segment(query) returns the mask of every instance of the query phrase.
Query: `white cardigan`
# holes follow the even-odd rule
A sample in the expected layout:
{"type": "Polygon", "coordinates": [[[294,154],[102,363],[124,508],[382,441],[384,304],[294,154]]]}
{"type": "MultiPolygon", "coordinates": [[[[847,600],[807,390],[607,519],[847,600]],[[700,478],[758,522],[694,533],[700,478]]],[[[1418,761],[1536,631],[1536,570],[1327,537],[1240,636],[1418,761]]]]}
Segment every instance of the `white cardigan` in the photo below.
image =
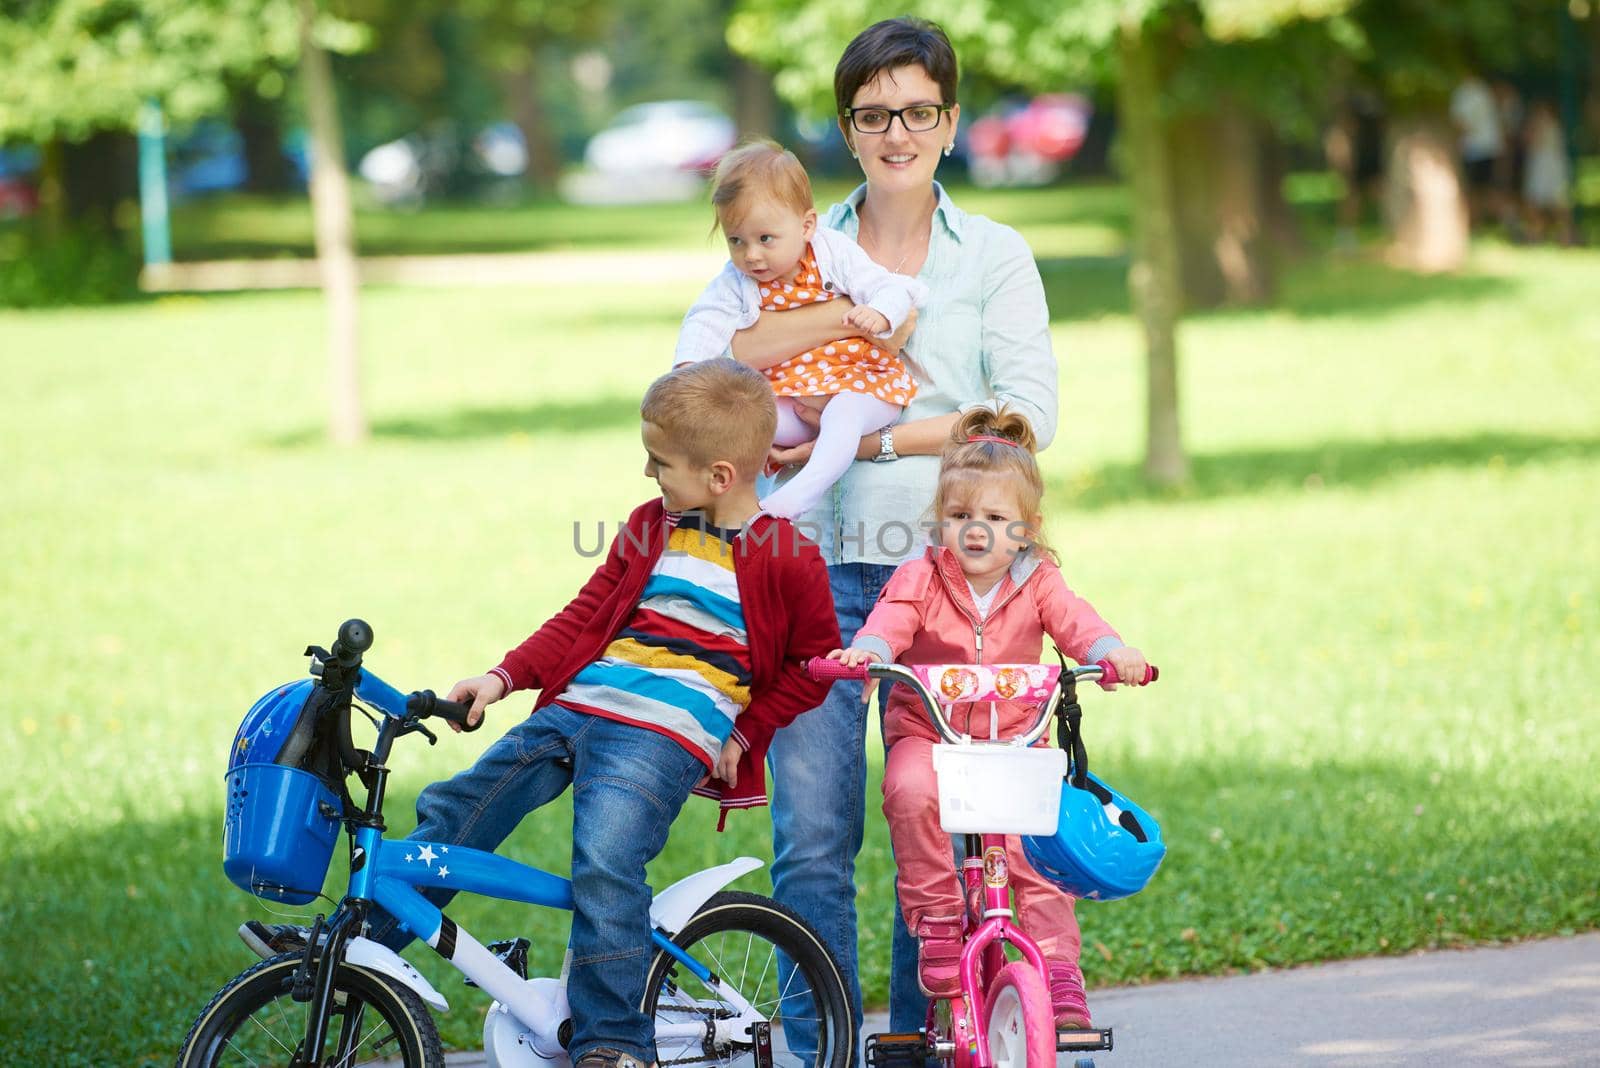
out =
{"type": "MultiPolygon", "coordinates": [[[[845,294],[857,305],[869,305],[889,319],[889,330],[877,336],[888,339],[902,324],[912,308],[924,304],[928,288],[917,279],[888,271],[869,257],[853,239],[837,231],[819,226],[810,241],[824,289],[845,294]]],[[[730,260],[685,314],[674,355],[674,365],[728,354],[733,334],[754,324],[762,311],[758,282],[738,271],[730,260]]]]}

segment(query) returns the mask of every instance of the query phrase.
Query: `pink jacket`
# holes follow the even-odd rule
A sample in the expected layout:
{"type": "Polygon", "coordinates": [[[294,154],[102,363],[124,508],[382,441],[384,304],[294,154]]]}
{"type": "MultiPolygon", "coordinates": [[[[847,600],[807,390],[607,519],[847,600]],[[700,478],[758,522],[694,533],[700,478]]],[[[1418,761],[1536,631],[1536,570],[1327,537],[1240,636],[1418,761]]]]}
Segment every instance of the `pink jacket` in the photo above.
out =
{"type": "MultiPolygon", "coordinates": [[[[877,654],[883,661],[910,664],[1040,663],[1047,633],[1065,655],[1080,663],[1092,663],[1123,644],[1117,634],[1086,601],[1071,592],[1055,564],[1034,551],[1018,557],[1002,580],[987,617],[981,620],[957,556],[946,547],[930,546],[922,557],[899,566],[851,645],[877,654]]],[[[958,704],[949,711],[954,725],[975,737],[988,738],[994,725],[1001,736],[1020,732],[1033,718],[1034,710],[1020,702],[999,702],[958,704]]],[[[885,742],[889,745],[908,734],[938,740],[922,704],[905,686],[893,687],[885,715],[885,742]]]]}

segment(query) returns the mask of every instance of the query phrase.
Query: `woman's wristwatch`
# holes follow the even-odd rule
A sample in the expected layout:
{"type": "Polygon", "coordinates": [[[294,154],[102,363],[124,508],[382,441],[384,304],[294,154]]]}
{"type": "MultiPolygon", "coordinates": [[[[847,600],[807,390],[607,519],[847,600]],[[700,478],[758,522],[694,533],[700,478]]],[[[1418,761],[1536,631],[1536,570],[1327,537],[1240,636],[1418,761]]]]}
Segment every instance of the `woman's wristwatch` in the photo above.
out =
{"type": "Polygon", "coordinates": [[[873,462],[887,462],[896,460],[900,458],[894,449],[893,432],[893,424],[880,428],[879,435],[879,453],[872,458],[873,462]]]}

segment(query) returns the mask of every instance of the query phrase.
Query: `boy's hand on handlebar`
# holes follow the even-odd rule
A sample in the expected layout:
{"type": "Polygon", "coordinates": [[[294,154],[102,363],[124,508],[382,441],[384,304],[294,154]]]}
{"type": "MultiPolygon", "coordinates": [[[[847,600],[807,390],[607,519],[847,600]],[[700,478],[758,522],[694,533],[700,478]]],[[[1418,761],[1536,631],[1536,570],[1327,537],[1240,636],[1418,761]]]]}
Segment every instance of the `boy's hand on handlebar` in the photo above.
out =
{"type": "Polygon", "coordinates": [[[716,777],[720,779],[731,789],[737,785],[737,769],[745,750],[736,738],[730,736],[723,744],[716,765],[716,777]]]}
{"type": "Polygon", "coordinates": [[[1149,670],[1148,662],[1140,650],[1130,646],[1123,646],[1108,652],[1105,658],[1116,670],[1120,684],[1124,686],[1142,686],[1149,670]]]}
{"type": "MultiPolygon", "coordinates": [[[[482,720],[486,707],[505,696],[505,686],[501,677],[493,673],[486,674],[461,680],[452,687],[445,699],[450,701],[470,705],[468,717],[470,723],[475,725],[482,720]]],[[[458,733],[464,728],[452,722],[450,728],[458,733]]]]}

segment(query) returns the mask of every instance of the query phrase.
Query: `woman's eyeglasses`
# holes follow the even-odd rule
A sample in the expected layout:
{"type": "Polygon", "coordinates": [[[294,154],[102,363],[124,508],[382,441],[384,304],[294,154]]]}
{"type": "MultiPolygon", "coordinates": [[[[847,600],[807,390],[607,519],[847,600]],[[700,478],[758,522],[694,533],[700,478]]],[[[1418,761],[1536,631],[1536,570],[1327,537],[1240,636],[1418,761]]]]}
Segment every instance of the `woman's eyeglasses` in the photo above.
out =
{"type": "Polygon", "coordinates": [[[898,109],[891,109],[876,107],[844,109],[843,114],[857,131],[864,134],[881,134],[887,132],[894,118],[899,117],[905,130],[912,133],[923,132],[934,129],[940,124],[943,114],[951,109],[951,105],[939,104],[924,104],[898,109]]]}

